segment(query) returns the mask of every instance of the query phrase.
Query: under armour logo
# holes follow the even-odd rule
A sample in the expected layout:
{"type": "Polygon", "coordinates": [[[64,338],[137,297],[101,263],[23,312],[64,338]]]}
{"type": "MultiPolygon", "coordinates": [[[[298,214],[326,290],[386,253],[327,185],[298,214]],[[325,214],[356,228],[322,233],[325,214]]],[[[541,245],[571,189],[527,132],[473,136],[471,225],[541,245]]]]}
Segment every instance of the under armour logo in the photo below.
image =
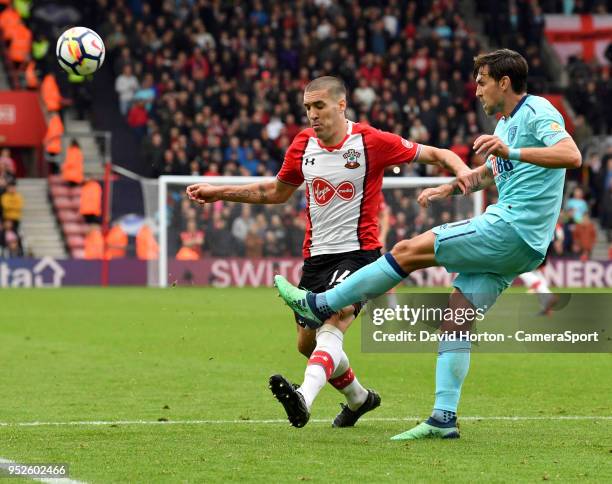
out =
{"type": "Polygon", "coordinates": [[[315,158],[313,157],[311,158],[305,158],[304,161],[304,166],[310,165],[309,164],[314,166],[315,158]]]}

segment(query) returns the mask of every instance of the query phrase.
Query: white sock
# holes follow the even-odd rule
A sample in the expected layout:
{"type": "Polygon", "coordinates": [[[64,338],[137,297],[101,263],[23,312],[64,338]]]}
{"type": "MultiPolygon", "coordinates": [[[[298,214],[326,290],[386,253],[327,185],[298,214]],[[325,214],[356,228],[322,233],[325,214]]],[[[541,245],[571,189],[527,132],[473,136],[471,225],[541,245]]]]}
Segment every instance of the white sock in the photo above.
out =
{"type": "Polygon", "coordinates": [[[535,289],[535,292],[539,294],[550,294],[551,292],[546,279],[542,273],[541,271],[534,271],[540,283],[539,284],[535,289]]]}
{"type": "Polygon", "coordinates": [[[535,292],[541,283],[541,279],[535,271],[532,271],[521,274],[518,276],[526,287],[529,292],[535,292]]]}
{"type": "Polygon", "coordinates": [[[349,358],[343,350],[341,360],[329,381],[332,386],[333,386],[345,396],[348,405],[351,410],[356,410],[364,403],[368,396],[368,392],[360,383],[350,367],[349,358]]]}
{"type": "Polygon", "coordinates": [[[342,358],[343,333],[335,327],[329,324],[325,324],[318,329],[316,338],[317,344],[308,361],[304,376],[304,381],[298,390],[304,397],[307,406],[309,410],[318,394],[335,371],[342,358]]]}
{"type": "Polygon", "coordinates": [[[548,307],[551,302],[552,294],[548,285],[547,281],[542,272],[538,270],[535,270],[531,272],[522,274],[519,277],[528,289],[528,292],[537,294],[540,306],[543,311],[549,309],[548,307]]]}

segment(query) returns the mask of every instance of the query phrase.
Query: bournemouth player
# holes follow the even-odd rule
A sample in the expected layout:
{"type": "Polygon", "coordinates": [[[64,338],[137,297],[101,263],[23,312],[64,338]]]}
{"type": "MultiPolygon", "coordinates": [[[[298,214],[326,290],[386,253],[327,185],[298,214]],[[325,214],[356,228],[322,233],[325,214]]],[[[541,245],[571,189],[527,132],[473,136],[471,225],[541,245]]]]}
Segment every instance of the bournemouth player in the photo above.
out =
{"type": "MultiPolygon", "coordinates": [[[[472,219],[440,226],[409,240],[400,241],[393,249],[375,262],[361,269],[330,290],[319,295],[296,288],[277,275],[275,281],[283,297],[294,310],[304,317],[321,323],[337,311],[352,303],[385,293],[414,270],[442,264],[449,272],[458,272],[450,299],[451,309],[481,308],[486,311],[519,274],[533,270],[541,264],[552,238],[562,201],[566,168],[575,168],[581,166],[581,154],[565,129],[563,117],[546,99],[526,93],[527,63],[521,55],[511,50],[503,49],[476,57],[474,71],[477,85],[476,94],[488,115],[503,114],[493,135],[483,135],[476,139],[473,149],[486,156],[486,164],[474,170],[480,180],[474,191],[496,182],[499,193],[498,203],[488,207],[485,213],[472,219]]],[[[397,436],[392,440],[407,440],[427,437],[454,438],[459,437],[456,416],[461,387],[469,368],[471,346],[468,338],[461,338],[470,328],[470,324],[459,325],[446,320],[441,327],[443,333],[455,333],[454,338],[443,339],[440,343],[436,371],[436,391],[433,412],[428,420],[397,436]]],[[[418,198],[421,205],[459,193],[455,183],[424,190],[418,198]]]]}
{"type": "MultiPolygon", "coordinates": [[[[205,183],[188,186],[187,193],[192,200],[202,203],[224,200],[248,203],[284,203],[302,183],[306,182],[307,224],[303,248],[304,264],[300,287],[317,292],[323,291],[343,281],[356,270],[376,260],[380,255],[381,244],[378,239],[378,212],[384,169],[388,166],[415,161],[436,164],[449,169],[458,176],[460,189],[467,192],[477,178],[454,153],[408,141],[395,134],[380,131],[366,125],[349,121],[345,117],[346,91],[342,81],[335,77],[325,76],[312,81],[305,88],[304,105],[311,127],[300,132],[292,142],[276,180],[241,186],[213,186],[205,183]]],[[[296,315],[299,351],[309,358],[303,385],[298,389],[280,375],[270,377],[270,388],[285,408],[292,426],[301,427],[307,423],[314,398],[327,381],[345,395],[347,402],[332,424],[337,427],[353,426],[361,415],[380,405],[380,395],[363,387],[350,367],[348,358],[342,347],[343,335],[360,309],[360,304],[350,305],[322,326],[296,315]]]]}

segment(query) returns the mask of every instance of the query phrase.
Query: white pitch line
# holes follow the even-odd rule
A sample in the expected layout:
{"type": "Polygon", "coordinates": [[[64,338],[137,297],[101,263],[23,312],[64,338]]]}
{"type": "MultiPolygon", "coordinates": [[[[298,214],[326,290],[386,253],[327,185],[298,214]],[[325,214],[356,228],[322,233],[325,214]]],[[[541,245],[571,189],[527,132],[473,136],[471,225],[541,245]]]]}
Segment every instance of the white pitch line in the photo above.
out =
{"type": "MultiPolygon", "coordinates": [[[[83,481],[73,480],[69,478],[47,478],[33,477],[25,475],[20,475],[20,477],[32,480],[38,482],[49,484],[87,484],[83,481]]],[[[23,463],[19,463],[8,459],[0,458],[0,464],[11,465],[24,465],[23,463]]],[[[6,477],[1,474],[0,473],[0,477],[6,477]]]]}
{"type": "MultiPolygon", "coordinates": [[[[170,420],[166,421],[148,420],[90,421],[48,422],[0,422],[0,427],[32,427],[55,426],[80,426],[143,425],[221,425],[244,424],[287,424],[287,419],[230,419],[226,420],[170,420]]],[[[550,420],[554,421],[575,420],[612,420],[612,415],[598,416],[587,416],[576,415],[572,416],[469,416],[459,417],[459,421],[545,421],[550,420]]],[[[400,422],[422,420],[424,417],[409,416],[411,417],[367,418],[361,418],[360,422],[400,422]]],[[[310,419],[309,423],[329,423],[333,417],[326,419],[310,419]]]]}

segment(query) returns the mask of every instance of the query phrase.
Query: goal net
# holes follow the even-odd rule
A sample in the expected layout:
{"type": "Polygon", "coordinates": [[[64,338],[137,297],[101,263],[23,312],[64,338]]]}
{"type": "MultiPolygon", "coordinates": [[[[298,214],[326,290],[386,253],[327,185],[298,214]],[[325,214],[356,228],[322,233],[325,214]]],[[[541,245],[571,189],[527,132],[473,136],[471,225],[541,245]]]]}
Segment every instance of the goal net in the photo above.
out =
{"type": "MultiPolygon", "coordinates": [[[[220,201],[201,206],[188,200],[184,192],[188,185],[204,182],[215,185],[240,185],[274,179],[258,177],[222,177],[161,176],[155,188],[149,186],[147,199],[152,202],[157,191],[157,206],[153,203],[146,204],[149,217],[157,221],[159,244],[159,260],[152,264],[149,273],[149,285],[164,287],[175,285],[252,286],[271,286],[274,274],[281,273],[296,283],[299,278],[302,262],[301,250],[306,222],[306,205],[304,185],[283,205],[255,205],[220,201]]],[[[480,192],[467,197],[455,197],[435,202],[426,210],[417,205],[417,196],[422,189],[451,181],[452,178],[430,177],[390,177],[383,180],[383,194],[385,202],[379,211],[380,226],[385,233],[384,248],[388,250],[397,242],[423,232],[437,225],[471,217],[482,212],[482,197],[480,192]]],[[[430,274],[416,274],[408,283],[420,285],[446,285],[445,272],[435,271],[430,274]]]]}

